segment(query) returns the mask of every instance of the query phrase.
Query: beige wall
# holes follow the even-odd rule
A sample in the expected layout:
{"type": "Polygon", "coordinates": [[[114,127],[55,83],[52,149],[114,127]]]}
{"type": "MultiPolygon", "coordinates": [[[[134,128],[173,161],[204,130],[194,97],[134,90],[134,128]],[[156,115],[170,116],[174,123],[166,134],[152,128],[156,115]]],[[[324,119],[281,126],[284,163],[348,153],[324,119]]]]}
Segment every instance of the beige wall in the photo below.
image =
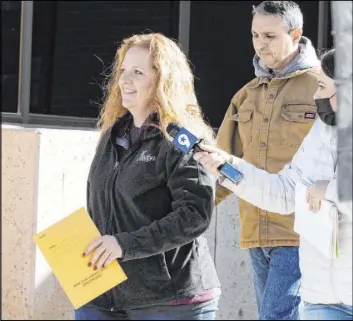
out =
{"type": "Polygon", "coordinates": [[[72,307],[57,281],[50,268],[35,245],[32,238],[34,234],[44,229],[78,208],[85,205],[86,179],[90,162],[94,152],[98,134],[90,131],[56,130],[46,129],[37,130],[9,127],[2,127],[2,227],[3,231],[2,248],[3,262],[2,271],[2,318],[6,320],[25,319],[46,320],[50,319],[65,320],[72,319],[72,307]]]}
{"type": "Polygon", "coordinates": [[[32,241],[32,236],[36,228],[36,199],[38,162],[39,136],[35,130],[17,130],[3,129],[2,134],[2,246],[2,320],[26,319],[32,314],[33,300],[32,292],[34,283],[35,262],[33,258],[35,247],[32,241]]]}
{"type": "MultiPolygon", "coordinates": [[[[2,140],[2,253],[2,319],[9,320],[22,319],[49,320],[70,320],[73,316],[73,310],[71,305],[41,254],[32,241],[32,235],[42,230],[78,208],[85,205],[86,179],[98,136],[96,132],[86,131],[43,129],[27,129],[2,127],[2,140]]],[[[223,294],[220,301],[219,319],[256,319],[256,311],[247,252],[238,248],[239,219],[237,213],[237,206],[235,197],[231,197],[216,210],[211,225],[206,235],[217,269],[222,286],[223,294]]]]}

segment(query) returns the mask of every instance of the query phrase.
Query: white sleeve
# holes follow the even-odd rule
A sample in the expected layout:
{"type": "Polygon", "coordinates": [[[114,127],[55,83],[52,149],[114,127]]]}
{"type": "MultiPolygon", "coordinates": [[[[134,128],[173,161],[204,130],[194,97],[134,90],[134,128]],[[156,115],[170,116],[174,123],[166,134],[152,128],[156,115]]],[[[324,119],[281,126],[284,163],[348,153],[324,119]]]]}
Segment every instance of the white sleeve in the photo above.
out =
{"type": "Polygon", "coordinates": [[[295,188],[296,184],[301,178],[303,166],[307,163],[313,161],[313,156],[315,152],[311,143],[313,138],[318,139],[316,130],[314,125],[303,141],[300,147],[290,163],[285,166],[278,174],[271,174],[263,170],[259,169],[243,160],[234,159],[234,166],[245,175],[243,179],[237,186],[226,178],[220,182],[223,186],[231,190],[234,194],[248,202],[264,210],[277,213],[286,214],[292,214],[295,210],[295,188]]]}
{"type": "Polygon", "coordinates": [[[246,162],[236,163],[236,168],[244,174],[244,178],[241,183],[237,186],[226,178],[221,184],[225,187],[231,190],[234,194],[248,202],[264,210],[284,214],[290,214],[294,212],[295,204],[295,187],[296,183],[300,177],[300,173],[298,168],[294,167],[292,163],[285,166],[283,170],[277,174],[271,174],[263,170],[261,170],[246,162]]]}
{"type": "Polygon", "coordinates": [[[352,200],[347,201],[343,201],[339,200],[338,193],[338,189],[337,180],[335,176],[330,182],[327,187],[325,198],[335,204],[339,211],[340,212],[345,215],[348,216],[351,221],[352,221],[352,200]]]}
{"type": "Polygon", "coordinates": [[[327,189],[325,195],[326,200],[333,202],[331,203],[337,204],[338,202],[338,194],[337,183],[337,179],[335,178],[333,178],[329,183],[327,187],[327,189]]]}

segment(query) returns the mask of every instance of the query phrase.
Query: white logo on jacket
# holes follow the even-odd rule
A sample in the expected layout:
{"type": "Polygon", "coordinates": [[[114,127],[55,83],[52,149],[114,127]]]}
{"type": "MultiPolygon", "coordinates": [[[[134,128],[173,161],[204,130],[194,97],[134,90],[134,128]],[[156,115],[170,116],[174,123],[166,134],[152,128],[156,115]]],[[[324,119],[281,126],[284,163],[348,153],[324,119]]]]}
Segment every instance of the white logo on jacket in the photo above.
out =
{"type": "Polygon", "coordinates": [[[156,160],[156,156],[146,155],[147,151],[143,151],[137,160],[139,162],[151,162],[156,160]]]}

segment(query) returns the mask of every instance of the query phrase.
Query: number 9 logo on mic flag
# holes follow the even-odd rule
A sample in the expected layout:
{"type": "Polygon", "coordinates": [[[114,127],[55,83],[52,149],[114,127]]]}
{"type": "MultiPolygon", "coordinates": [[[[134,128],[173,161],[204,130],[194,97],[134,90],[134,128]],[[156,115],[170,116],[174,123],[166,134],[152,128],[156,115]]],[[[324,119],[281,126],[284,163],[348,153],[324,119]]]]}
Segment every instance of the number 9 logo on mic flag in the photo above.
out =
{"type": "Polygon", "coordinates": [[[188,153],[194,146],[198,141],[198,138],[185,129],[183,128],[181,128],[177,135],[175,137],[173,141],[173,144],[180,150],[185,153],[188,153]]]}

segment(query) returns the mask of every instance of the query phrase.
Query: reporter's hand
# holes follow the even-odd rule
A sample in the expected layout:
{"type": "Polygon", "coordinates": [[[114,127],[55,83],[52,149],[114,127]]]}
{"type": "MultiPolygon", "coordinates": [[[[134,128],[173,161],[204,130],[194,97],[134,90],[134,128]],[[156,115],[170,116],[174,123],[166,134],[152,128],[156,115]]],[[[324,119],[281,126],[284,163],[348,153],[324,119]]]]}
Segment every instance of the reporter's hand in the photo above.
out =
{"type": "Polygon", "coordinates": [[[227,162],[231,162],[232,158],[233,157],[229,154],[219,149],[208,145],[200,144],[200,148],[204,150],[204,152],[198,152],[194,154],[194,159],[196,160],[207,170],[218,177],[220,174],[218,169],[219,167],[227,162]]]}
{"type": "Polygon", "coordinates": [[[110,264],[114,260],[122,257],[123,252],[117,240],[114,236],[109,235],[105,235],[96,239],[90,243],[82,255],[86,257],[89,253],[93,252],[92,258],[88,264],[88,266],[93,266],[95,271],[101,267],[105,267],[110,264]]]}
{"type": "Polygon", "coordinates": [[[315,212],[315,213],[319,211],[321,206],[321,201],[325,199],[325,196],[327,188],[329,181],[327,180],[321,180],[317,181],[313,184],[307,189],[306,198],[306,200],[309,205],[309,210],[315,212]]]}

